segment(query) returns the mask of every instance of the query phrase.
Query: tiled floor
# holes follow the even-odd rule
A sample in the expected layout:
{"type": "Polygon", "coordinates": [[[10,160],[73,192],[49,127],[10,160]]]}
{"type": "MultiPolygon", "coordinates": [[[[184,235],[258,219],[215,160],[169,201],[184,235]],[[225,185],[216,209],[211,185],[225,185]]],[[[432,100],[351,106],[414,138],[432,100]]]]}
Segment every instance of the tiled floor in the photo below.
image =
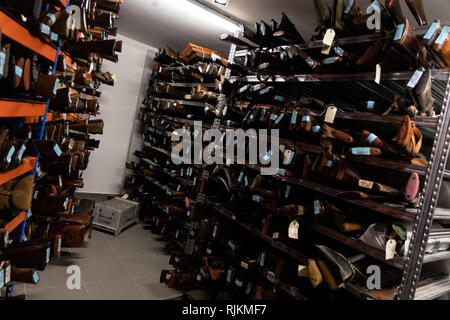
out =
{"type": "Polygon", "coordinates": [[[170,256],[163,250],[165,242],[139,224],[124,230],[117,238],[113,235],[94,230],[92,239],[89,240],[85,248],[63,248],[63,256],[59,259],[53,259],[44,271],[39,272],[40,280],[37,285],[17,283],[15,289],[15,294],[25,293],[28,300],[44,300],[48,299],[63,300],[81,299],[90,300],[143,300],[148,299],[155,300],[179,298],[182,292],[169,288],[164,284],[159,283],[161,269],[171,268],[168,263],[170,256]],[[67,280],[71,274],[66,273],[67,267],[73,265],[80,266],[81,278],[81,289],[69,290],[66,285],[67,280]]]}

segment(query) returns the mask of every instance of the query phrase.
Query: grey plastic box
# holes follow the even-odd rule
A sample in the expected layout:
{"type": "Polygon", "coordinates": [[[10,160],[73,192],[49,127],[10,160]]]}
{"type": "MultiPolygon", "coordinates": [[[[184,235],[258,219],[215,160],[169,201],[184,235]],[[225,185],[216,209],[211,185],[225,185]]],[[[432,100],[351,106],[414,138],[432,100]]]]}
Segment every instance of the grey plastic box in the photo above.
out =
{"type": "Polygon", "coordinates": [[[94,209],[93,218],[94,216],[93,223],[94,227],[107,231],[113,232],[116,237],[123,229],[139,221],[139,203],[120,198],[116,198],[104,202],[96,203],[94,209]]]}

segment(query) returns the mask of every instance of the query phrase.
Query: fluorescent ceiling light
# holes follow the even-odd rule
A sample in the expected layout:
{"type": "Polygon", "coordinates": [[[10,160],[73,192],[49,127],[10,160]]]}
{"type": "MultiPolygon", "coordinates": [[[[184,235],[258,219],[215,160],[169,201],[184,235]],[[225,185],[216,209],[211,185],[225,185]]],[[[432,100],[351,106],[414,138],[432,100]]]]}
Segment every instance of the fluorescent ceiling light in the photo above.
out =
{"type": "Polygon", "coordinates": [[[213,10],[189,0],[174,0],[179,5],[181,9],[185,11],[186,15],[190,15],[193,16],[197,15],[203,19],[207,19],[210,23],[222,28],[228,31],[233,33],[239,29],[238,23],[226,18],[213,10]]]}

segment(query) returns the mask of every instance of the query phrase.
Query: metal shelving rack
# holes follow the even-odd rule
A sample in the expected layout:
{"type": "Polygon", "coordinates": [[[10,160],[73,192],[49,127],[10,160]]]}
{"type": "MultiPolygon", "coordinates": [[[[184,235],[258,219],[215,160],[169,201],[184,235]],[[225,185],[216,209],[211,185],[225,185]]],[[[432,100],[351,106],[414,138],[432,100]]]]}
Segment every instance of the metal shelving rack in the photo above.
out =
{"type": "MultiPolygon", "coordinates": [[[[54,74],[61,47],[61,39],[56,47],[40,39],[34,35],[24,26],[2,11],[0,11],[0,23],[3,35],[35,52],[44,58],[53,62],[52,72],[54,74]]],[[[28,118],[39,117],[37,124],[37,131],[35,139],[42,140],[44,136],[44,131],[48,113],[49,99],[44,103],[21,101],[13,101],[2,99],[0,101],[0,117],[14,117],[26,119],[28,118]]],[[[2,184],[19,176],[31,171],[35,180],[38,166],[39,153],[36,158],[24,159],[23,164],[16,169],[6,172],[0,174],[0,183],[2,184]]],[[[9,233],[18,228],[20,228],[19,236],[18,240],[21,242],[26,241],[25,236],[25,231],[27,220],[32,214],[31,209],[27,212],[22,212],[13,219],[5,226],[9,233]]],[[[60,0],[62,6],[66,11],[69,4],[69,0],[60,0]]],[[[70,58],[66,56],[67,61],[71,64],[70,58]]],[[[50,5],[47,3],[47,11],[50,5]]]]}
{"type": "MultiPolygon", "coordinates": [[[[450,133],[450,69],[444,69],[432,70],[432,75],[434,80],[448,81],[440,115],[438,118],[433,147],[430,158],[430,165],[426,167],[425,181],[420,196],[419,208],[415,214],[408,213],[405,217],[414,223],[407,255],[404,260],[396,261],[390,261],[389,264],[394,265],[403,272],[399,292],[399,299],[403,300],[426,299],[436,299],[450,292],[450,276],[423,287],[417,288],[423,263],[450,260],[450,256],[447,251],[442,254],[436,254],[432,257],[424,254],[430,233],[433,219],[450,221],[450,210],[437,207],[437,203],[442,181],[446,177],[450,177],[449,171],[445,169],[449,153],[450,133]]],[[[306,74],[290,76],[275,75],[268,78],[268,82],[299,84],[310,82],[373,81],[376,73],[368,72],[355,74],[306,74]]],[[[337,39],[337,45],[343,45],[374,42],[380,34],[373,34],[337,39]]],[[[380,80],[399,81],[409,80],[414,72],[413,71],[383,73],[380,80]]],[[[362,289],[350,283],[344,288],[349,292],[362,299],[367,297],[362,289]]],[[[249,50],[236,51],[236,45],[232,44],[229,56],[229,61],[234,63],[234,57],[244,57],[249,50]]],[[[335,240],[348,242],[336,233],[331,234],[320,226],[313,226],[313,229],[335,240]]],[[[304,50],[322,47],[322,41],[311,41],[296,47],[304,50]]],[[[256,76],[250,75],[239,79],[244,82],[260,82],[256,76]]],[[[363,252],[366,249],[356,242],[353,247],[363,252]]],[[[231,77],[228,72],[228,79],[235,82],[238,77],[231,77]]],[[[435,127],[434,123],[425,124],[425,126],[435,127]]],[[[271,49],[275,52],[284,46],[271,49]]],[[[235,37],[241,36],[237,31],[235,37]]],[[[377,252],[371,256],[378,256],[377,252]]],[[[379,260],[383,260],[381,255],[379,260]]]]}

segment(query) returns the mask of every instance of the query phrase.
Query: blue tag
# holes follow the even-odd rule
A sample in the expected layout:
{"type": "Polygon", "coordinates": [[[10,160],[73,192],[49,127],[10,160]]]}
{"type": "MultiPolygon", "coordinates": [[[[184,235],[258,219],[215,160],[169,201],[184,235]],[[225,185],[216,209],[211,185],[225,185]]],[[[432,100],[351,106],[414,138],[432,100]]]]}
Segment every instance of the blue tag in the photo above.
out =
{"type": "Polygon", "coordinates": [[[231,281],[232,270],[230,269],[228,269],[227,274],[227,280],[226,278],[227,282],[229,282],[231,281]]]}
{"type": "Polygon", "coordinates": [[[394,41],[400,40],[403,34],[405,26],[404,24],[401,24],[397,26],[394,38],[394,41]]]}
{"type": "Polygon", "coordinates": [[[344,13],[347,13],[345,14],[349,13],[354,3],[354,0],[350,0],[347,5],[344,11],[344,13]]]}
{"type": "Polygon", "coordinates": [[[345,52],[341,47],[337,46],[335,46],[334,49],[335,53],[342,57],[344,56],[345,52]]]}
{"type": "Polygon", "coordinates": [[[377,136],[376,135],[371,133],[367,138],[367,142],[370,144],[372,144],[372,143],[376,138],[377,140],[377,136]]]}
{"type": "Polygon", "coordinates": [[[371,4],[372,7],[380,9],[379,10],[379,12],[381,12],[385,9],[384,8],[379,2],[375,0],[375,2],[374,0],[371,4]]]}
{"type": "Polygon", "coordinates": [[[280,114],[275,122],[275,126],[276,125],[281,121],[284,116],[284,113],[280,114]]]}
{"type": "Polygon", "coordinates": [[[284,102],[285,100],[285,98],[281,96],[277,95],[275,95],[274,98],[274,100],[281,102],[284,102]]]}
{"type": "Polygon", "coordinates": [[[261,252],[260,259],[259,265],[262,267],[264,267],[265,253],[263,252],[262,254],[261,252]]]}
{"type": "Polygon", "coordinates": [[[18,66],[15,66],[15,73],[18,77],[22,77],[23,71],[23,69],[18,66]]]}
{"type": "Polygon", "coordinates": [[[429,40],[430,40],[432,36],[433,36],[437,29],[439,25],[439,23],[437,22],[433,22],[424,36],[424,39],[429,40]]]}
{"type": "Polygon", "coordinates": [[[241,171],[239,176],[238,179],[239,184],[242,180],[244,174],[243,171],[241,171]]]}
{"type": "Polygon", "coordinates": [[[265,94],[270,91],[271,87],[267,87],[267,88],[262,89],[260,92],[261,95],[265,94]]]}
{"type": "Polygon", "coordinates": [[[409,81],[407,85],[410,88],[415,88],[415,87],[421,78],[423,74],[423,71],[417,69],[409,81]]]}
{"type": "Polygon", "coordinates": [[[231,241],[227,241],[229,242],[227,243],[230,248],[234,251],[235,251],[235,246],[231,241]]]}
{"type": "Polygon", "coordinates": [[[328,58],[327,58],[324,60],[324,64],[331,64],[335,63],[338,58],[339,57],[330,57],[328,58]]]}
{"type": "Polygon", "coordinates": [[[261,196],[257,195],[252,195],[252,200],[257,202],[261,202],[262,198],[261,196]]]}
{"type": "Polygon", "coordinates": [[[62,152],[58,144],[55,144],[54,149],[54,150],[58,157],[60,156],[62,152]]]}
{"type": "Polygon", "coordinates": [[[304,115],[302,118],[302,122],[309,122],[310,120],[310,116],[308,115],[304,115]]]}
{"type": "Polygon", "coordinates": [[[177,264],[180,260],[180,258],[179,257],[175,257],[174,259],[177,264]]]}
{"type": "Polygon", "coordinates": [[[259,118],[259,121],[262,121],[264,118],[266,113],[266,109],[263,109],[259,118]]]}
{"type": "Polygon", "coordinates": [[[369,110],[373,110],[374,108],[375,101],[368,101],[367,104],[367,109],[369,110]]]}
{"type": "Polygon", "coordinates": [[[50,248],[47,248],[46,251],[46,264],[48,264],[50,260],[50,248]]]}
{"type": "Polygon", "coordinates": [[[440,45],[444,44],[444,42],[447,38],[450,31],[450,26],[444,26],[441,33],[438,37],[435,42],[435,44],[440,45]]]}
{"type": "Polygon", "coordinates": [[[297,115],[297,111],[295,111],[292,113],[291,120],[291,124],[295,124],[296,123],[297,115]]]}
{"type": "Polygon", "coordinates": [[[175,238],[178,239],[179,234],[179,230],[177,230],[176,233],[175,238]]]}
{"type": "Polygon", "coordinates": [[[286,186],[285,195],[286,200],[287,199],[290,193],[290,189],[291,189],[290,185],[288,185],[286,186]]]}
{"type": "Polygon", "coordinates": [[[270,150],[263,158],[264,161],[268,161],[272,155],[272,150],[270,150]]]}
{"type": "Polygon", "coordinates": [[[4,282],[4,269],[1,269],[0,272],[0,288],[4,288],[3,287],[5,283],[4,282]]]}
{"type": "Polygon", "coordinates": [[[33,274],[33,279],[34,283],[38,283],[39,281],[39,276],[37,272],[35,271],[33,274]]]}
{"type": "Polygon", "coordinates": [[[351,148],[351,153],[354,155],[368,155],[369,157],[370,153],[370,148],[367,148],[361,147],[359,148],[351,148]]]}

